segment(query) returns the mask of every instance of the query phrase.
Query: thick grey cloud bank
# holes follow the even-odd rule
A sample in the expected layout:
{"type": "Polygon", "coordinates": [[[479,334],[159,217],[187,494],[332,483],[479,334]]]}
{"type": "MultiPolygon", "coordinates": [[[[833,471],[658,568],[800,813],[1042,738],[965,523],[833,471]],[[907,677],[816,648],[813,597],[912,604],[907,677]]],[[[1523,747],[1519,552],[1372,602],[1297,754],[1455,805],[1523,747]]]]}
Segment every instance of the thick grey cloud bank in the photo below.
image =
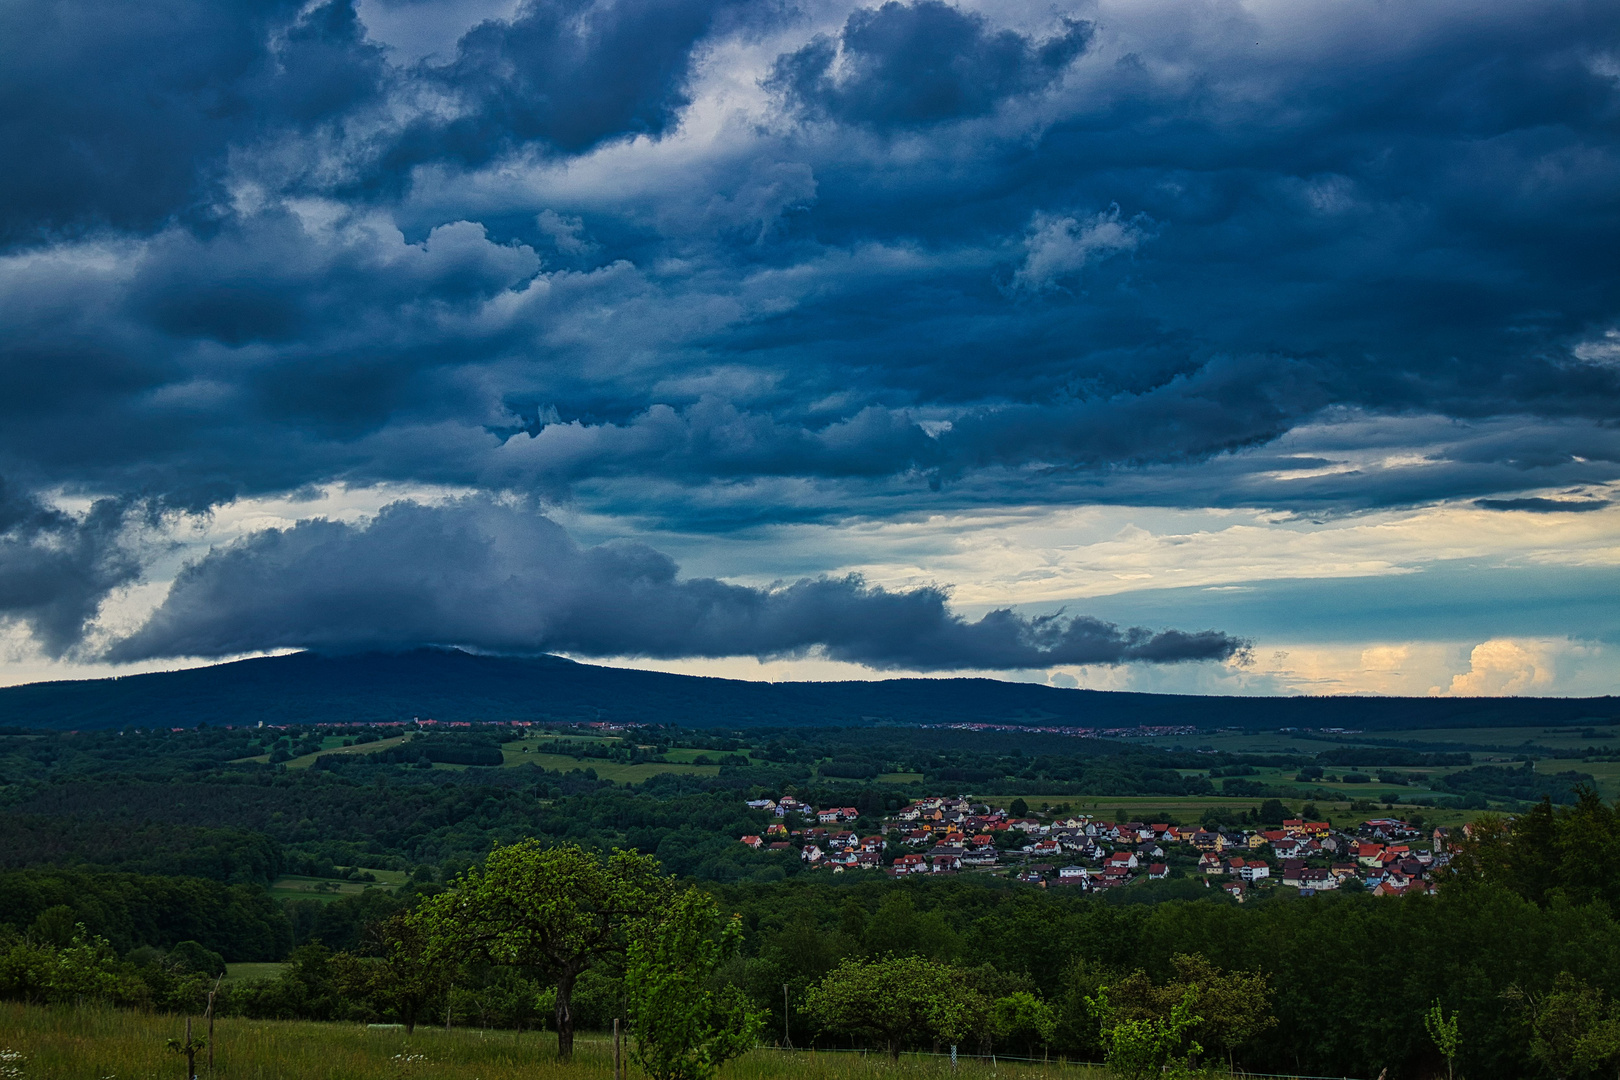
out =
{"type": "Polygon", "coordinates": [[[1020,503],[1262,507],[1315,515],[1461,499],[1502,514],[1596,507],[1620,462],[1620,0],[1345,5],[1312,11],[1201,0],[965,8],[935,0],[833,5],[720,0],[520,0],[507,18],[463,20],[431,55],[396,51],[375,25],[443,24],[459,5],[251,0],[42,0],[0,7],[0,449],[0,473],[23,508],[0,523],[0,616],[23,620],[53,652],[71,647],[107,592],[141,576],[130,523],[314,484],[433,484],[577,502],[645,529],[715,530],[1020,503]],[[1401,424],[1400,468],[1368,468],[1383,421],[1401,424]],[[102,507],[83,519],[45,508],[58,492],[102,507]],[[1346,438],[1292,450],[1294,436],[1336,425],[1346,438]]]}
{"type": "Polygon", "coordinates": [[[83,516],[73,516],[47,506],[0,483],[0,615],[25,621],[45,651],[60,656],[79,642],[108,591],[137,580],[141,571],[139,555],[124,542],[134,508],[109,498],[97,501],[83,516]]]}
{"type": "Polygon", "coordinates": [[[263,533],[213,553],[184,571],[147,625],[114,647],[109,658],[122,661],[171,656],[219,656],[274,648],[363,649],[445,644],[504,651],[556,650],[589,656],[687,657],[794,656],[818,649],[830,657],[875,667],[920,670],[1041,668],[1056,664],[1104,664],[1231,659],[1246,645],[1220,632],[1148,631],[1081,617],[1024,617],[999,609],[972,623],[952,613],[940,589],[893,592],[869,586],[856,577],[807,579],[770,588],[750,588],[708,579],[680,579],[672,559],[641,544],[612,544],[582,549],[559,525],[535,511],[469,499],[440,508],[395,503],[364,528],[317,520],[263,533]]]}
{"type": "Polygon", "coordinates": [[[824,34],[778,61],[767,84],[817,116],[885,128],[919,126],[990,113],[1001,100],[1047,89],[1083,49],[1092,33],[1092,24],[1066,18],[1059,33],[1041,44],[1010,30],[993,31],[982,16],[965,13],[938,0],[919,0],[909,5],[891,0],[880,7],[852,12],[837,39],[824,34]]]}

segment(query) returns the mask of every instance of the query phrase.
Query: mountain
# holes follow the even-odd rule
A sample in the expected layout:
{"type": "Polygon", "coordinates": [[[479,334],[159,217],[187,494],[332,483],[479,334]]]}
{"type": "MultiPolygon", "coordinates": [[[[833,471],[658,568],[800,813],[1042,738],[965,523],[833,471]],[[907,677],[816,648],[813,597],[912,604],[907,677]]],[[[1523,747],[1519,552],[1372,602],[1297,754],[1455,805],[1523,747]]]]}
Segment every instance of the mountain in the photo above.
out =
{"type": "Polygon", "coordinates": [[[986,679],[899,679],[871,682],[760,683],[596,666],[550,656],[518,658],[477,655],[451,649],[421,649],[407,652],[326,656],[307,652],[179,671],[97,680],[49,682],[0,689],[0,725],[32,729],[83,730],[144,727],[407,720],[603,720],[725,727],[1001,722],[1048,726],[1132,727],[1139,725],[1194,725],[1205,728],[1347,727],[1371,731],[1414,728],[1606,723],[1620,718],[1620,699],[1205,697],[1080,690],[986,679]]]}

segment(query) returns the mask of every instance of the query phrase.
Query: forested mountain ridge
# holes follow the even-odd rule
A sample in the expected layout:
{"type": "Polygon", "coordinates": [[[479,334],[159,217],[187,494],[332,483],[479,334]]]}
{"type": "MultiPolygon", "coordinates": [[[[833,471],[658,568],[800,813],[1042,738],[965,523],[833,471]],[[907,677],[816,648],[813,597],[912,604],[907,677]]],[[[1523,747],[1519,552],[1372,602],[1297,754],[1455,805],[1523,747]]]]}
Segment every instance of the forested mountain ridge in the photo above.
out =
{"type": "Polygon", "coordinates": [[[0,725],[32,729],[77,730],[168,726],[386,722],[430,717],[443,721],[481,720],[606,721],[712,727],[863,725],[875,723],[1017,723],[1041,726],[1349,727],[1372,731],[1422,727],[1477,727],[1588,722],[1620,716],[1620,699],[1273,697],[1209,697],[1069,689],[988,679],[895,679],[879,681],[764,683],[595,666],[551,656],[520,658],[477,655],[451,649],[420,649],[407,652],[327,656],[310,653],[252,659],[202,668],[108,679],[38,683],[0,689],[0,725]]]}

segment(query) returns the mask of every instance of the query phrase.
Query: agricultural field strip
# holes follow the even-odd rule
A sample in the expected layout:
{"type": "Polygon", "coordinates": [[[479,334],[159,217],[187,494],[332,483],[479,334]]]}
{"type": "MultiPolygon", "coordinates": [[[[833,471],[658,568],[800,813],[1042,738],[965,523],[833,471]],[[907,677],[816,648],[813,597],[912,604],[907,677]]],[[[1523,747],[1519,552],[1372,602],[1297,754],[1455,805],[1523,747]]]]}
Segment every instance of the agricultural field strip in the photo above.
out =
{"type": "Polygon", "coordinates": [[[290,760],[286,764],[289,769],[309,768],[319,757],[344,754],[370,754],[393,748],[407,742],[410,736],[401,736],[380,740],[376,742],[345,747],[341,745],[341,741],[335,746],[323,748],[322,750],[290,760]]]}
{"type": "MultiPolygon", "coordinates": [[[[554,1036],[539,1032],[421,1025],[410,1035],[401,1028],[370,1028],[356,1023],[230,1019],[215,1022],[215,1062],[222,1075],[259,1080],[284,1077],[342,1077],[346,1080],[394,1080],[403,1075],[431,1076],[443,1080],[607,1080],[613,1074],[610,1036],[581,1033],[576,1038],[573,1062],[556,1061],[554,1036]]],[[[184,1019],[160,1013],[103,1009],[53,1010],[0,1002],[0,1050],[12,1048],[26,1057],[26,1075],[65,1080],[104,1080],[109,1076],[165,1076],[175,1071],[176,1056],[165,1043],[184,1034],[184,1019]]],[[[1086,1066],[979,1060],[964,1054],[954,1068],[944,1056],[906,1054],[898,1070],[882,1053],[786,1053],[764,1046],[722,1066],[716,1080],[892,1080],[899,1074],[919,1080],[1103,1080],[1103,1071],[1086,1066]]],[[[231,981],[261,976],[233,971],[244,967],[280,967],[281,965],[232,965],[231,981]]]]}
{"type": "Polygon", "coordinates": [[[671,773],[704,776],[718,776],[720,766],[656,762],[628,764],[607,759],[575,758],[569,755],[514,751],[503,746],[504,768],[531,764],[544,769],[564,772],[593,769],[599,778],[617,782],[638,783],[657,775],[671,773]]]}
{"type": "MultiPolygon", "coordinates": [[[[332,745],[324,745],[321,750],[293,758],[284,763],[288,768],[295,769],[308,768],[318,758],[335,754],[370,754],[395,747],[409,740],[411,735],[402,735],[359,745],[343,746],[343,736],[326,736],[322,741],[332,745]]],[[[268,763],[270,755],[266,753],[232,760],[231,764],[246,763],[268,763]]]]}

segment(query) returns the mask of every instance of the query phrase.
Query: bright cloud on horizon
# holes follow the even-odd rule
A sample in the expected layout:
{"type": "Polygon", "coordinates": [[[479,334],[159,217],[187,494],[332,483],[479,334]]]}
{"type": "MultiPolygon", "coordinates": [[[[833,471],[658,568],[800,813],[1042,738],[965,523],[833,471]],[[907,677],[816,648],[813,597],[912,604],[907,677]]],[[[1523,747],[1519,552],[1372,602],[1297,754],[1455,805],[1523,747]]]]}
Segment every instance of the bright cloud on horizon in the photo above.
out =
{"type": "Polygon", "coordinates": [[[785,8],[706,0],[639,5],[551,0],[241,2],[51,0],[8,15],[0,100],[19,121],[1,134],[0,307],[0,683],[160,667],[285,648],[457,643],[760,678],[975,672],[1079,685],[1221,693],[1597,694],[1620,676],[1620,385],[1616,111],[1620,5],[1414,3],[1399,9],[1105,0],[1067,5],[833,2],[785,8]]]}

